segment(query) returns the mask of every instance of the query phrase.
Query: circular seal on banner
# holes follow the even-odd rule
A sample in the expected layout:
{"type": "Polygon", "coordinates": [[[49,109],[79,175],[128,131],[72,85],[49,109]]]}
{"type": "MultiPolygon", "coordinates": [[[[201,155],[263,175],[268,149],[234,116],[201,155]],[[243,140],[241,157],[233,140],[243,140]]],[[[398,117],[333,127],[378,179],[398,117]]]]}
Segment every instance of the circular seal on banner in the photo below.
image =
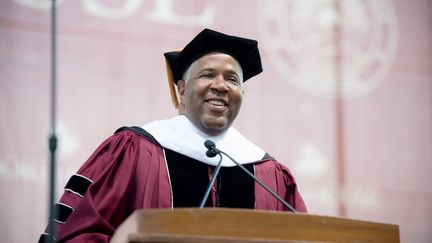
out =
{"type": "Polygon", "coordinates": [[[333,0],[260,0],[258,4],[258,22],[261,48],[265,51],[271,62],[285,79],[300,90],[315,96],[329,98],[334,98],[339,95],[344,98],[359,97],[369,93],[376,88],[388,73],[396,52],[398,35],[395,9],[390,1],[358,0],[347,0],[338,2],[338,7],[333,0]]]}

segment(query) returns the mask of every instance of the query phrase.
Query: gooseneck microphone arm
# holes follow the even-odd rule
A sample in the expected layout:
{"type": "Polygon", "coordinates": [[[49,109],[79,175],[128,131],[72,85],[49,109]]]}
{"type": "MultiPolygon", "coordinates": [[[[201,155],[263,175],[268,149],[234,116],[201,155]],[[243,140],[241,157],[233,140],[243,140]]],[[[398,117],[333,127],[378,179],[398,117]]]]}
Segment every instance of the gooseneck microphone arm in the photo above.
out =
{"type": "MultiPolygon", "coordinates": [[[[206,140],[205,145],[209,150],[211,150],[216,153],[225,155],[226,156],[238,166],[246,173],[251,177],[266,190],[277,199],[285,205],[288,209],[294,213],[298,212],[288,203],[277,194],[261,181],[257,178],[242,165],[226,153],[216,148],[215,143],[209,140],[206,140]]],[[[221,160],[218,165],[218,167],[221,163],[221,160]]],[[[221,155],[221,159],[222,161],[222,157],[221,155]]]]}
{"type": "Polygon", "coordinates": [[[220,159],[212,175],[211,181],[210,182],[200,203],[200,208],[203,208],[209,196],[211,189],[213,186],[219,173],[221,167],[222,161],[222,155],[215,150],[215,146],[214,143],[209,140],[206,140],[205,146],[209,149],[208,150],[205,154],[209,157],[213,157],[217,155],[221,156],[220,157],[220,159]]]}

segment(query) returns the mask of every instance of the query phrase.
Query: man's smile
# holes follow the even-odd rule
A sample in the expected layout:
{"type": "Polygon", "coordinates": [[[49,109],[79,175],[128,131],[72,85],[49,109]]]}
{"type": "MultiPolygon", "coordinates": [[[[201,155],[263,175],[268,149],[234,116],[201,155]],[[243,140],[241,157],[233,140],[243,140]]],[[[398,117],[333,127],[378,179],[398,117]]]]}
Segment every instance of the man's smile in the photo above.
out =
{"type": "Polygon", "coordinates": [[[220,112],[225,111],[228,106],[227,102],[223,99],[219,98],[210,98],[205,100],[205,103],[208,104],[210,109],[215,111],[219,111],[220,112]]]}

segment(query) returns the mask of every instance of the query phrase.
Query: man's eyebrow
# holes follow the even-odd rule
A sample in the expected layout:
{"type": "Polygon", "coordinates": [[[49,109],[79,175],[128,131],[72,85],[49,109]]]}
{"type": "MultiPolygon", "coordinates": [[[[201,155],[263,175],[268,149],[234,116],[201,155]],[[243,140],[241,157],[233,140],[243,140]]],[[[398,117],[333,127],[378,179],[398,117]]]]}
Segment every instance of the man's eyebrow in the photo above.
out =
{"type": "MultiPolygon", "coordinates": [[[[224,70],[224,75],[228,74],[233,75],[234,75],[238,78],[240,78],[240,74],[235,70],[226,70],[225,72],[224,70]]],[[[216,69],[214,68],[206,68],[202,69],[202,70],[198,72],[198,74],[202,74],[204,72],[215,72],[216,69]]]]}
{"type": "Polygon", "coordinates": [[[230,75],[234,74],[237,78],[241,78],[240,77],[239,73],[235,70],[227,70],[226,73],[228,74],[232,74],[230,75]]]}
{"type": "Polygon", "coordinates": [[[216,70],[213,68],[205,68],[201,70],[200,70],[199,74],[200,73],[207,71],[211,71],[213,72],[216,70]]]}

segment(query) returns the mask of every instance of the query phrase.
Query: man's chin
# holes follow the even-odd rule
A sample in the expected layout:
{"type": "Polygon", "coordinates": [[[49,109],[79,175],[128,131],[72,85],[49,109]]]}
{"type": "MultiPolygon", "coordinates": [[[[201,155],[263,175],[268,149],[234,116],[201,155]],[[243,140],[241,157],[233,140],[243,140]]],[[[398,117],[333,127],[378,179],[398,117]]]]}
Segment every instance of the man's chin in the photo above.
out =
{"type": "Polygon", "coordinates": [[[202,126],[204,130],[205,133],[211,135],[218,135],[226,131],[229,127],[229,125],[226,119],[209,119],[202,122],[202,126]]]}

